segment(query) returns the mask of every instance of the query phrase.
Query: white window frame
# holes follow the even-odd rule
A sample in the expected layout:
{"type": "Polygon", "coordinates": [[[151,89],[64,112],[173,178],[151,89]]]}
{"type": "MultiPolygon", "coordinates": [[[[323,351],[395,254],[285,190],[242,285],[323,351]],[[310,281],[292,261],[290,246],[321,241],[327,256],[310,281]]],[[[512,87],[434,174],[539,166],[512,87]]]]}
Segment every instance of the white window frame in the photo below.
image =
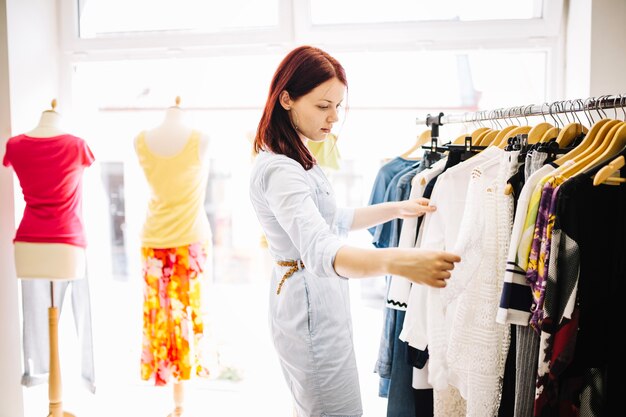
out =
{"type": "Polygon", "coordinates": [[[467,21],[432,21],[389,23],[375,23],[340,25],[313,25],[310,12],[310,3],[316,0],[293,0],[296,43],[307,42],[332,45],[336,44],[347,45],[362,43],[361,39],[368,39],[370,46],[375,38],[374,45],[386,48],[394,44],[396,48],[401,45],[412,49],[456,49],[465,48],[469,49],[508,46],[512,43],[535,43],[548,38],[560,37],[564,0],[543,0],[543,9],[540,18],[526,19],[467,21]]]}
{"type": "Polygon", "coordinates": [[[277,27],[205,34],[147,33],[126,33],[103,38],[83,39],[79,37],[78,2],[84,0],[58,0],[60,7],[60,44],[64,62],[70,69],[72,64],[85,61],[108,61],[113,60],[173,58],[264,54],[269,52],[284,53],[299,44],[311,44],[336,52],[341,51],[400,50],[421,51],[491,50],[512,49],[546,51],[548,55],[546,72],[547,100],[559,99],[564,91],[564,66],[565,0],[543,0],[543,9],[540,18],[513,20],[455,21],[436,21],[360,24],[312,25],[310,5],[313,0],[278,0],[279,19],[277,27]]]}

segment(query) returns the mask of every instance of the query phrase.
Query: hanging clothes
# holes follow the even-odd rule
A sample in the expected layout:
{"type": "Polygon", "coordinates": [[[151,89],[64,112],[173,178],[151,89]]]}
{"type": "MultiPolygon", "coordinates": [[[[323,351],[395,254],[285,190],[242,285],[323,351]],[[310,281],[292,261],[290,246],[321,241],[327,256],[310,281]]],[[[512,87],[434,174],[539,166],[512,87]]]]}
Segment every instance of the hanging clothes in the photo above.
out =
{"type": "MultiPolygon", "coordinates": [[[[415,161],[399,157],[396,157],[384,164],[378,171],[373,185],[368,203],[370,205],[388,201],[393,191],[395,199],[396,185],[400,175],[409,171],[416,165],[415,161]]],[[[394,339],[393,334],[395,330],[395,315],[391,314],[385,309],[383,312],[383,321],[384,325],[381,333],[378,356],[374,368],[374,372],[378,374],[380,378],[379,391],[379,397],[387,397],[389,390],[389,381],[391,377],[391,365],[393,361],[393,347],[394,339]]],[[[390,221],[383,225],[379,225],[368,229],[373,238],[372,244],[377,247],[388,247],[390,236],[390,221]]],[[[389,285],[388,278],[386,278],[387,286],[389,285]]]]}
{"type": "MultiPolygon", "coordinates": [[[[614,330],[620,326],[619,306],[626,287],[624,278],[626,269],[623,252],[626,247],[626,221],[623,215],[626,209],[626,188],[622,185],[593,185],[593,177],[600,167],[596,167],[588,172],[579,174],[563,183],[559,189],[544,306],[544,316],[541,339],[545,354],[541,359],[534,415],[539,416],[603,416],[620,407],[621,395],[625,387],[623,376],[626,369],[620,358],[624,348],[611,341],[614,330]],[[580,221],[598,208],[602,206],[602,216],[593,216],[593,221],[580,221]]],[[[621,176],[626,175],[626,170],[622,169],[621,176]]]]}
{"type": "Polygon", "coordinates": [[[337,136],[330,132],[327,136],[326,140],[320,141],[313,141],[309,140],[306,144],[319,165],[322,169],[336,170],[340,169],[341,156],[337,144],[337,136]]]}

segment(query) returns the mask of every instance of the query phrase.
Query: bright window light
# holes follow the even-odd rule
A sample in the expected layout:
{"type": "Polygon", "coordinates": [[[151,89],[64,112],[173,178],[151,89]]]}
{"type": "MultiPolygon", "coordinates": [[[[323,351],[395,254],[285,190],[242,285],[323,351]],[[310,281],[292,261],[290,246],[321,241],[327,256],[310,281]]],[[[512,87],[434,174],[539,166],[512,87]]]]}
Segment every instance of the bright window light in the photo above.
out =
{"type": "Polygon", "coordinates": [[[475,1],[459,0],[387,0],[383,2],[376,0],[311,0],[312,23],[320,25],[337,24],[398,22],[408,22],[438,20],[458,20],[465,21],[480,20],[529,19],[541,17],[542,0],[521,1],[517,0],[479,0],[475,1]]]}
{"type": "Polygon", "coordinates": [[[86,38],[133,32],[213,33],[277,26],[278,22],[278,0],[239,0],[217,1],[195,0],[85,0],[79,2],[80,26],[81,37],[86,38]]]}

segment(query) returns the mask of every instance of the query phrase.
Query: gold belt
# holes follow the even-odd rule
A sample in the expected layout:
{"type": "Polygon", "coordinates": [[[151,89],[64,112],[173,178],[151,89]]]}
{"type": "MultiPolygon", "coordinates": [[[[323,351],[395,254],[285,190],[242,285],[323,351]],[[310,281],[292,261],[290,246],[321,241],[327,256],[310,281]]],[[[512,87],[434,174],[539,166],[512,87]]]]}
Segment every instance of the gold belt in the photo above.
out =
{"type": "Polygon", "coordinates": [[[278,296],[286,280],[299,270],[306,268],[301,260],[289,260],[287,261],[275,261],[280,266],[287,267],[291,267],[283,276],[279,284],[276,293],[278,296]]]}

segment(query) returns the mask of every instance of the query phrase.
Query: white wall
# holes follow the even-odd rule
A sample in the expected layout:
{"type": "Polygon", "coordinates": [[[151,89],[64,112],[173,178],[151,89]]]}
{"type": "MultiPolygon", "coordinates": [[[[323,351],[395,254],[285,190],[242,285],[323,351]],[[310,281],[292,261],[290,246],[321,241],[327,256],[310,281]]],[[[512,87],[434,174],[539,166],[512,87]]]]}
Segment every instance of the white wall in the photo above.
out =
{"type": "Polygon", "coordinates": [[[594,0],[592,12],[591,53],[590,95],[595,96],[606,94],[613,94],[626,93],[626,77],[624,71],[626,67],[626,50],[624,46],[626,42],[626,0],[594,0]]]}
{"type": "MultiPolygon", "coordinates": [[[[59,59],[56,2],[48,0],[0,0],[0,144],[2,148],[0,155],[4,154],[6,140],[11,136],[31,129],[36,125],[42,111],[48,109],[53,98],[59,97],[59,59]]],[[[22,389],[20,379],[22,369],[18,281],[14,270],[12,240],[14,233],[14,209],[12,171],[2,167],[0,173],[0,341],[0,417],[23,417],[22,389]]],[[[58,110],[62,111],[62,102],[58,110]]]]}
{"type": "MultiPolygon", "coordinates": [[[[0,367],[0,417],[23,417],[23,401],[20,383],[21,365],[21,351],[18,306],[18,290],[13,261],[12,238],[14,231],[14,217],[12,171],[0,167],[0,318],[0,367]]],[[[6,4],[4,0],[0,0],[0,159],[4,157],[5,144],[11,133],[11,113],[9,103],[9,60],[7,46],[6,4]]]]}
{"type": "Polygon", "coordinates": [[[626,78],[623,70],[626,66],[626,51],[623,46],[626,41],[626,2],[622,0],[569,0],[568,20],[566,34],[565,98],[570,99],[577,98],[596,97],[601,95],[626,93],[626,78]]]}

